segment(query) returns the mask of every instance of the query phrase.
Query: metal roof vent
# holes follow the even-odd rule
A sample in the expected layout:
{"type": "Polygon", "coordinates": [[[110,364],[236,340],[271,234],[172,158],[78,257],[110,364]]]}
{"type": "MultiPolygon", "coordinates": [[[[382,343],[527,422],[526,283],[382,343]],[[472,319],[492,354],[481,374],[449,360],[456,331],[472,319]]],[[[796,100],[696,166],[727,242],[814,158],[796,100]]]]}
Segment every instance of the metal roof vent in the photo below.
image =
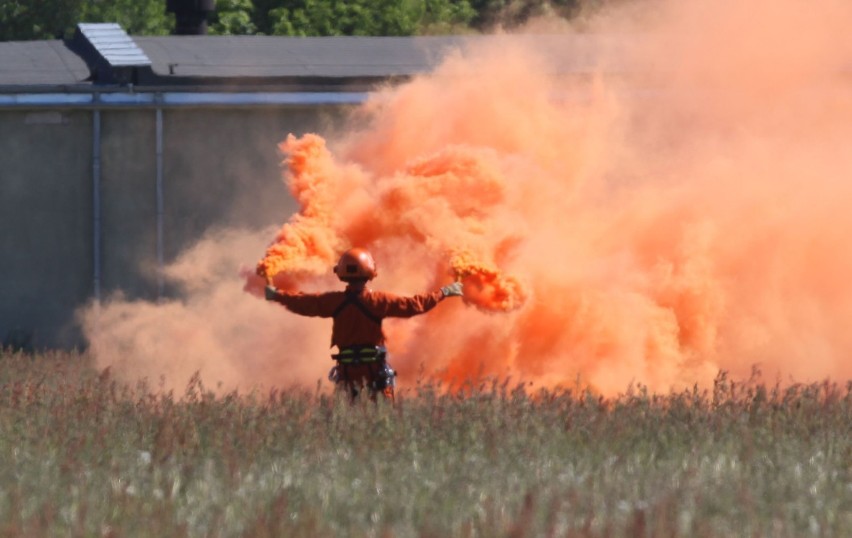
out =
{"type": "Polygon", "coordinates": [[[140,70],[151,71],[152,62],[145,53],[133,40],[118,23],[79,23],[74,36],[68,46],[82,57],[90,68],[90,79],[97,84],[116,84],[125,85],[137,83],[140,70]]]}

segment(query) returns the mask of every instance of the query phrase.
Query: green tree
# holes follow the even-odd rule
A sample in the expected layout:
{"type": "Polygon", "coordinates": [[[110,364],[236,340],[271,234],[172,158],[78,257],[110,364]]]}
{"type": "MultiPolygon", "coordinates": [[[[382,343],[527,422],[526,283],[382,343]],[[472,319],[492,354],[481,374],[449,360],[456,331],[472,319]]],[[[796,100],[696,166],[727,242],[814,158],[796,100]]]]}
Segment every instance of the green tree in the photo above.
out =
{"type": "Polygon", "coordinates": [[[257,28],[258,33],[269,35],[273,34],[273,28],[277,20],[271,12],[280,8],[288,8],[283,4],[290,3],[283,0],[253,0],[254,8],[252,19],[257,28]]]}
{"type": "Polygon", "coordinates": [[[251,0],[216,0],[216,10],[212,15],[209,27],[209,33],[221,35],[249,35],[258,33],[258,29],[253,19],[254,6],[251,0]]]}
{"type": "Polygon", "coordinates": [[[82,2],[78,17],[80,22],[118,22],[130,35],[166,35],[172,32],[174,28],[174,16],[165,11],[165,0],[90,0],[82,2]]]}
{"type": "Polygon", "coordinates": [[[161,35],[170,33],[174,26],[173,17],[165,12],[165,2],[161,0],[0,0],[0,40],[20,40],[51,39],[71,37],[78,22],[118,22],[131,35],[161,35]]]}
{"type": "Polygon", "coordinates": [[[367,35],[401,36],[418,34],[441,29],[465,28],[476,14],[467,0],[286,0],[275,2],[267,0],[258,0],[268,11],[259,17],[259,27],[275,35],[318,36],[367,35]]]}
{"type": "Polygon", "coordinates": [[[603,3],[603,0],[470,0],[476,15],[471,21],[471,26],[480,30],[488,30],[496,26],[511,28],[519,26],[535,17],[554,14],[564,18],[571,18],[576,15],[583,6],[603,3]]]}
{"type": "Polygon", "coordinates": [[[470,23],[476,16],[476,12],[469,1],[427,0],[424,3],[424,11],[418,33],[423,34],[442,34],[465,33],[470,32],[470,23]]]}
{"type": "MultiPolygon", "coordinates": [[[[216,11],[211,15],[209,29],[211,34],[238,35],[257,34],[303,36],[381,35],[398,36],[425,34],[446,34],[488,30],[498,25],[507,28],[517,27],[535,16],[554,14],[567,18],[573,17],[583,8],[592,8],[628,0],[216,0],[216,11]]],[[[166,0],[0,0],[0,40],[25,40],[70,37],[78,22],[117,22],[132,35],[162,35],[171,33],[174,28],[174,16],[165,10],[166,0]]]]}
{"type": "Polygon", "coordinates": [[[0,40],[6,41],[13,40],[53,39],[63,37],[69,28],[74,26],[74,22],[84,0],[0,0],[0,40]]]}

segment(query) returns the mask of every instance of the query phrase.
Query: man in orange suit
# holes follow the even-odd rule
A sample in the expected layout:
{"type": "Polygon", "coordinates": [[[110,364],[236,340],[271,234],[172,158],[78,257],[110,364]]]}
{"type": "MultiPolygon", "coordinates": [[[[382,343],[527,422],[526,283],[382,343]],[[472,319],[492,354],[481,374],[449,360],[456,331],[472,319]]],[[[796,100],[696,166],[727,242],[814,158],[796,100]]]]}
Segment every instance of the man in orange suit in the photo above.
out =
{"type": "Polygon", "coordinates": [[[447,297],[462,295],[462,283],[456,282],[431,293],[407,297],[371,290],[365,285],[377,275],[375,262],[367,249],[353,248],[343,253],[334,270],[339,279],[347,284],[346,290],[314,294],[280,291],[270,285],[266,287],[265,299],[279,303],[298,315],[333,318],[331,345],[337,347],[339,352],[332,357],[338,362],[328,377],[341,388],[345,388],[354,399],[365,387],[373,399],[379,392],[392,400],[395,381],[395,373],[388,363],[382,322],[384,318],[391,317],[407,318],[427,312],[447,297]]]}

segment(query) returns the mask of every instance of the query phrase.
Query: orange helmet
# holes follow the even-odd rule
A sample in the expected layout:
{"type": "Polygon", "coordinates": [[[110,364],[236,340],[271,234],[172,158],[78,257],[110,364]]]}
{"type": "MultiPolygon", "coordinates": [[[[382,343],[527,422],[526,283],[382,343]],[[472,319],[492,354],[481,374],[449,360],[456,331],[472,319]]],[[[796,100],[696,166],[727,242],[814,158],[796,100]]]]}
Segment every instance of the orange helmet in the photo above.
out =
{"type": "Polygon", "coordinates": [[[365,249],[361,248],[352,248],[343,253],[337,264],[334,268],[334,272],[340,280],[347,281],[361,279],[372,280],[377,274],[376,265],[374,260],[370,253],[365,249]]]}

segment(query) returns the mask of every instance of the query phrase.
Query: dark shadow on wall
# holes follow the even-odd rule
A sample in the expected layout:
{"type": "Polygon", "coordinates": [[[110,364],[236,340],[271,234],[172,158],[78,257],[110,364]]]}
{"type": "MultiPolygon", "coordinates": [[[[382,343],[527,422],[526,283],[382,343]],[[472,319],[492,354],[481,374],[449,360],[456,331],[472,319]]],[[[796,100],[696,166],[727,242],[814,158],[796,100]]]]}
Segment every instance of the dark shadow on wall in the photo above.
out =
{"type": "Polygon", "coordinates": [[[17,353],[19,352],[29,354],[33,354],[35,350],[34,342],[35,338],[34,331],[21,328],[22,327],[14,327],[6,332],[2,342],[2,349],[17,353]]]}

